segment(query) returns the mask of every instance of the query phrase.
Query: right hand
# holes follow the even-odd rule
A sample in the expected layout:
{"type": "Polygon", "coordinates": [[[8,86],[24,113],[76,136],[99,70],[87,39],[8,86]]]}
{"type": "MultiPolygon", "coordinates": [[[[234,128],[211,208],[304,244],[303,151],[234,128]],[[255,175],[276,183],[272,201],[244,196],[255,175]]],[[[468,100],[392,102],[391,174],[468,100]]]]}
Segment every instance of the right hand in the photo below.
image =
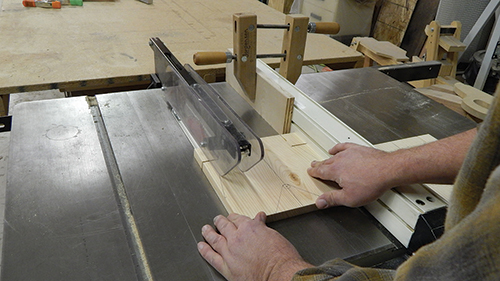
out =
{"type": "Polygon", "coordinates": [[[333,156],[323,161],[313,161],[308,171],[309,175],[325,180],[330,180],[336,182],[341,188],[321,194],[316,201],[317,207],[321,209],[333,206],[342,205],[352,207],[362,206],[374,201],[378,198],[386,191],[393,187],[392,183],[397,176],[391,167],[394,163],[391,154],[380,150],[351,143],[341,143],[334,146],[329,152],[333,156]]]}

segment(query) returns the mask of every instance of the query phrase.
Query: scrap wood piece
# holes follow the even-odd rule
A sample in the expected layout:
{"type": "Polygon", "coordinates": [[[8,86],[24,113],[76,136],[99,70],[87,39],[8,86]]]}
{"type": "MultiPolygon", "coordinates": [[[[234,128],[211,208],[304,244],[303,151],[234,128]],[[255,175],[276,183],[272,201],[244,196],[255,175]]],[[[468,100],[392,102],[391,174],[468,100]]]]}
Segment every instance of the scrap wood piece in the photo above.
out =
{"type": "Polygon", "coordinates": [[[390,42],[386,41],[379,41],[371,37],[355,37],[352,41],[370,50],[375,54],[379,56],[398,61],[405,61],[410,59],[406,55],[406,51],[396,46],[390,42]]]}
{"type": "Polygon", "coordinates": [[[373,38],[369,37],[354,37],[350,47],[362,53],[367,57],[368,57],[369,61],[365,61],[365,66],[371,66],[373,61],[377,62],[381,66],[399,64],[403,62],[409,61],[409,59],[406,55],[406,51],[387,41],[379,41],[373,38]]]}
{"type": "Polygon", "coordinates": [[[401,47],[407,51],[409,56],[419,55],[425,43],[427,36],[422,31],[428,23],[435,19],[435,18],[439,4],[439,1],[431,0],[419,0],[416,5],[411,18],[407,29],[400,47],[401,47]]]}
{"type": "Polygon", "coordinates": [[[437,102],[458,113],[463,116],[467,117],[468,116],[467,112],[461,107],[462,99],[458,96],[452,91],[451,94],[447,89],[444,91],[433,86],[437,86],[434,85],[429,87],[423,88],[415,88],[414,90],[428,97],[437,102]]]}
{"type": "MultiPolygon", "coordinates": [[[[245,173],[235,169],[222,178],[209,161],[198,162],[222,202],[228,213],[236,212],[253,218],[258,212],[263,211],[268,215],[267,221],[274,221],[316,210],[315,201],[319,195],[336,187],[335,183],[327,183],[311,177],[306,173],[311,161],[322,159],[305,141],[301,141],[295,133],[282,136],[281,135],[262,138],[265,149],[265,159],[245,173]]],[[[198,148],[194,155],[204,153],[198,148]]],[[[196,159],[204,159],[198,155],[196,159]]]]}
{"type": "Polygon", "coordinates": [[[465,50],[466,49],[466,45],[462,43],[459,39],[454,37],[455,36],[442,36],[440,37],[439,46],[441,47],[447,52],[461,52],[465,50]]]}
{"type": "Polygon", "coordinates": [[[493,101],[493,96],[486,93],[471,86],[460,83],[456,83],[454,87],[455,92],[462,98],[462,103],[461,105],[463,109],[473,116],[482,120],[486,117],[487,112],[493,101]]]}

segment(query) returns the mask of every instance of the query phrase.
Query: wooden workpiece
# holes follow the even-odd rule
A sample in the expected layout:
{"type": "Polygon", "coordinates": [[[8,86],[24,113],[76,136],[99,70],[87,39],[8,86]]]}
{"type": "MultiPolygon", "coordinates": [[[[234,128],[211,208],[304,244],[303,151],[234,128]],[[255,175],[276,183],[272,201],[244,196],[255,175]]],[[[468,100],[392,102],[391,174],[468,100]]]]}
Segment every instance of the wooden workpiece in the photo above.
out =
{"type": "Polygon", "coordinates": [[[228,213],[234,212],[253,217],[260,211],[264,211],[268,216],[268,222],[316,210],[315,201],[320,194],[338,187],[332,182],[321,181],[311,177],[306,172],[312,160],[322,160],[326,156],[318,154],[304,139],[294,133],[263,138],[265,153],[264,159],[247,172],[242,172],[238,169],[234,169],[222,178],[217,172],[210,162],[205,160],[200,149],[195,151],[195,156],[201,168],[224,205],[228,213]]]}
{"type": "Polygon", "coordinates": [[[442,104],[456,112],[477,122],[481,122],[486,116],[488,110],[493,100],[493,96],[473,87],[459,82],[451,84],[435,84],[428,87],[419,88],[415,88],[416,91],[442,104]]]}
{"type": "MultiPolygon", "coordinates": [[[[156,1],[150,6],[139,1],[85,2],[83,6],[66,6],[59,10],[36,8],[25,8],[19,0],[4,0],[0,18],[1,39],[0,44],[0,60],[2,67],[0,71],[0,94],[4,94],[49,89],[97,88],[112,85],[147,82],[150,73],[154,72],[153,52],[148,45],[149,37],[160,37],[182,64],[189,63],[206,80],[215,81],[216,77],[223,77],[225,72],[225,64],[202,66],[194,66],[192,59],[193,54],[199,51],[222,51],[232,47],[232,14],[242,12],[256,13],[260,22],[282,24],[286,15],[256,0],[182,0],[156,1]]],[[[362,59],[362,55],[342,44],[324,35],[316,34],[308,34],[307,44],[304,60],[304,64],[324,64],[341,67],[352,67],[362,59]]],[[[258,49],[260,53],[280,53],[283,30],[264,30],[259,32],[258,49]]],[[[278,67],[280,59],[265,59],[274,67],[278,67]]]]}
{"type": "Polygon", "coordinates": [[[379,41],[373,38],[369,37],[354,37],[350,47],[364,54],[365,56],[365,60],[364,67],[368,67],[373,65],[373,61],[382,66],[398,64],[409,61],[409,59],[406,55],[406,51],[387,41],[379,41]]]}
{"type": "Polygon", "coordinates": [[[486,93],[471,86],[460,83],[456,83],[454,86],[454,92],[463,99],[461,105],[464,110],[471,115],[482,120],[484,120],[487,114],[487,112],[493,101],[493,96],[486,93]]]}
{"type": "MultiPolygon", "coordinates": [[[[267,215],[266,222],[271,222],[317,210],[315,203],[318,196],[339,187],[336,183],[329,181],[322,181],[308,175],[307,170],[312,160],[322,160],[329,157],[325,152],[319,151],[315,145],[311,143],[306,136],[296,133],[261,138],[265,148],[265,158],[251,169],[245,173],[236,168],[222,178],[203,154],[201,149],[195,150],[195,158],[229,214],[233,212],[253,217],[260,211],[264,211],[267,215]]],[[[437,140],[429,135],[424,135],[381,144],[376,146],[380,150],[389,151],[421,145],[437,140]]],[[[441,185],[427,184],[427,188],[440,199],[448,202],[451,191],[451,185],[441,185]]],[[[403,186],[395,188],[402,192],[409,191],[410,196],[414,192],[410,189],[423,188],[418,186],[403,186]]],[[[394,193],[388,192],[383,196],[387,197],[394,193]]]]}

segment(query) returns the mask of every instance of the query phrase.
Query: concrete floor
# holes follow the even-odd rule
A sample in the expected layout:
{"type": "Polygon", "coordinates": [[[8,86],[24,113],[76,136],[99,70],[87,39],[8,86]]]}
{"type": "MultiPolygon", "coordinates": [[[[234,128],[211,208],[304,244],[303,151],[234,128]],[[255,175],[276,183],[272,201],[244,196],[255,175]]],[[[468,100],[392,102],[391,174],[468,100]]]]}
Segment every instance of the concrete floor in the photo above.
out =
{"type": "MultiPolygon", "coordinates": [[[[5,197],[7,182],[7,174],[9,154],[10,136],[11,132],[4,132],[0,134],[0,221],[4,221],[5,201],[5,197]]],[[[57,90],[52,90],[48,91],[43,91],[26,93],[14,94],[10,94],[9,115],[15,116],[15,105],[23,102],[46,99],[64,98],[64,93],[62,93],[57,90]]],[[[4,224],[0,222],[0,254],[3,247],[3,228],[4,224]]],[[[1,270],[1,254],[0,256],[0,272],[1,270]]]]}

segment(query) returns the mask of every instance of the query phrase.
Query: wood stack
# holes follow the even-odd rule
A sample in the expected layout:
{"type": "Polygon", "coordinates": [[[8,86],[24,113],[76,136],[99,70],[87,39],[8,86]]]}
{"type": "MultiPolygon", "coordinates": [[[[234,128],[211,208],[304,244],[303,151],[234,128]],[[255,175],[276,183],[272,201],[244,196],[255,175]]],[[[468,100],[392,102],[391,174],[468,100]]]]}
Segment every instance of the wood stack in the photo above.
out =
{"type": "Polygon", "coordinates": [[[485,118],[487,111],[493,100],[492,96],[471,86],[466,85],[462,83],[455,83],[454,85],[446,84],[437,84],[422,88],[415,88],[415,90],[453,110],[458,113],[471,119],[477,122],[481,122],[485,118]]]}

